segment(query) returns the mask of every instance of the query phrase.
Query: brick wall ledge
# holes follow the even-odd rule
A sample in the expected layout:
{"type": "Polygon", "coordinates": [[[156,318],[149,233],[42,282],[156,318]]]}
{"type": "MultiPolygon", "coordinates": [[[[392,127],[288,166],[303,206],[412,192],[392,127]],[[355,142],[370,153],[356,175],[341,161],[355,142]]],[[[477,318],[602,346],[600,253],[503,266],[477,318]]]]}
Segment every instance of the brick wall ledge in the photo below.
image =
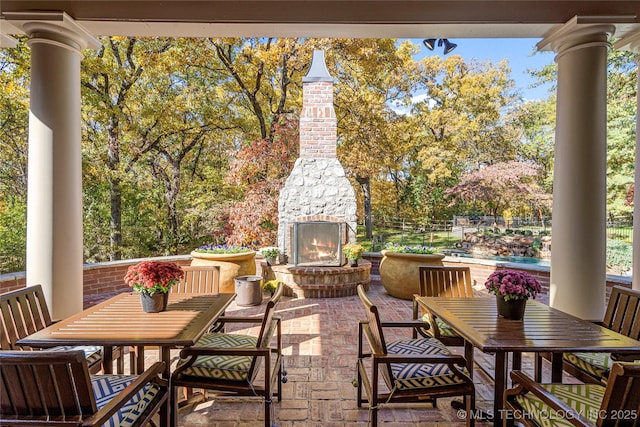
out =
{"type": "MultiPolygon", "coordinates": [[[[87,264],[83,264],[83,289],[85,298],[89,296],[101,294],[113,294],[129,289],[123,280],[126,271],[129,266],[145,260],[152,259],[160,261],[173,262],[183,265],[188,265],[191,259],[191,255],[177,255],[160,257],[131,259],[87,264]]],[[[2,293],[22,288],[26,286],[26,272],[20,272],[8,273],[0,275],[0,293],[2,293]]]]}
{"type": "MultiPolygon", "coordinates": [[[[85,301],[85,305],[90,305],[113,294],[125,291],[129,289],[122,281],[128,266],[149,258],[134,259],[86,264],[84,266],[83,288],[85,301]]],[[[550,267],[499,261],[446,256],[442,261],[447,265],[467,265],[471,268],[472,276],[476,287],[481,287],[489,274],[497,269],[512,268],[528,271],[534,274],[548,293],[550,267]]],[[[7,273],[0,275],[0,293],[22,288],[26,285],[26,272],[7,273]]],[[[381,254],[377,252],[367,252],[363,258],[371,262],[371,268],[370,272],[372,280],[379,280],[379,264],[382,258],[381,254]]],[[[607,274],[607,296],[612,285],[621,285],[631,289],[632,283],[632,278],[627,276],[613,275],[607,274]]],[[[190,255],[178,255],[152,258],[158,260],[176,262],[182,265],[189,264],[191,259],[190,255]]],[[[256,261],[258,265],[257,274],[261,274],[262,257],[257,257],[256,261]]]]}

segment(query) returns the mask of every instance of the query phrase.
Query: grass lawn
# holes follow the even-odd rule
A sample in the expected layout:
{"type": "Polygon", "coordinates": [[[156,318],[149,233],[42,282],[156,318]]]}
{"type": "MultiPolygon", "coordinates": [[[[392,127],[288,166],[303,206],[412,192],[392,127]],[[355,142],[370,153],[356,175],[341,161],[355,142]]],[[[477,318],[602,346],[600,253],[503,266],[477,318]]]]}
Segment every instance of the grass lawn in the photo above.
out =
{"type": "Polygon", "coordinates": [[[381,251],[387,243],[391,243],[405,245],[424,245],[445,248],[453,248],[456,242],[460,241],[459,237],[454,237],[451,232],[422,232],[418,230],[399,230],[396,228],[374,228],[373,232],[374,240],[365,238],[365,226],[358,226],[357,233],[357,239],[358,243],[365,247],[367,251],[381,251]]]}

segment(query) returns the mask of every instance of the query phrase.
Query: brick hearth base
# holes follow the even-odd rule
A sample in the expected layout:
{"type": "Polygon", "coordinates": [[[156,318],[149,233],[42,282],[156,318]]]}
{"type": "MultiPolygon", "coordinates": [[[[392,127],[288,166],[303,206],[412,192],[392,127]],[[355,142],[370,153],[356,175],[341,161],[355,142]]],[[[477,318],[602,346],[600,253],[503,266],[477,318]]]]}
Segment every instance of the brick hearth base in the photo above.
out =
{"type": "Polygon", "coordinates": [[[273,279],[278,279],[285,283],[285,295],[303,298],[335,298],[349,296],[357,294],[356,286],[362,283],[368,291],[371,279],[370,275],[371,265],[369,261],[360,259],[357,267],[344,266],[340,267],[309,267],[295,266],[291,264],[283,265],[268,266],[263,262],[262,267],[263,277],[268,280],[273,279]]]}

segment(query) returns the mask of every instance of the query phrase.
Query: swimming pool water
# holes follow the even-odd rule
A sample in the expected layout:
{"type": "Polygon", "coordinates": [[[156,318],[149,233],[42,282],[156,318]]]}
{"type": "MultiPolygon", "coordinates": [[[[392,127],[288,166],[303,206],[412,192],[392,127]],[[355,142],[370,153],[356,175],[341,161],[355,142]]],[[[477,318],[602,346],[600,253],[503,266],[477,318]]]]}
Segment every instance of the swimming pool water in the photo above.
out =
{"type": "Polygon", "coordinates": [[[475,256],[471,254],[459,254],[455,256],[470,258],[479,259],[486,259],[498,261],[517,263],[544,266],[550,266],[550,260],[538,258],[518,256],[493,256],[483,257],[475,256]]]}

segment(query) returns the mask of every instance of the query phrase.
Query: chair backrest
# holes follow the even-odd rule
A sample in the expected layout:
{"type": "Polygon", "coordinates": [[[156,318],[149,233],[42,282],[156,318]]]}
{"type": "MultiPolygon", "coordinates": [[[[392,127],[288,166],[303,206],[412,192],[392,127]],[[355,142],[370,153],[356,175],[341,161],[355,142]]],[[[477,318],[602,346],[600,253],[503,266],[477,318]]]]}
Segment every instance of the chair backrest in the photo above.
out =
{"type": "Polygon", "coordinates": [[[57,425],[81,425],[82,418],[87,418],[98,411],[85,358],[84,352],[80,350],[75,351],[40,351],[36,352],[14,351],[0,351],[0,425],[10,425],[19,420],[24,424],[28,422],[34,424],[39,420],[45,426],[47,422],[57,425]],[[65,416],[61,419],[50,419],[52,418],[65,416]]]}
{"type": "MultiPolygon", "coordinates": [[[[260,330],[257,341],[257,347],[262,348],[267,348],[270,344],[271,340],[276,323],[273,318],[275,313],[275,307],[281,298],[284,290],[284,286],[282,282],[280,282],[277,287],[273,295],[267,303],[261,324],[260,330]]],[[[253,379],[256,375],[261,362],[261,358],[254,357],[247,377],[253,379]]]]}
{"type": "Polygon", "coordinates": [[[17,341],[52,324],[51,316],[48,310],[41,285],[35,285],[0,295],[0,314],[1,318],[0,341],[0,350],[27,350],[31,348],[17,345],[17,341]]]}
{"type": "Polygon", "coordinates": [[[433,266],[419,266],[420,286],[420,295],[427,297],[462,297],[469,298],[473,297],[473,292],[471,276],[469,267],[433,266]]]}
{"type": "Polygon", "coordinates": [[[284,287],[282,283],[279,283],[273,295],[268,302],[264,313],[260,331],[258,338],[258,347],[265,347],[269,345],[273,330],[273,318],[275,311],[275,307],[281,298],[283,293],[284,287]]]}
{"type": "Polygon", "coordinates": [[[220,279],[220,266],[183,266],[181,267],[185,274],[178,284],[172,287],[170,292],[175,293],[194,293],[219,294],[220,279]]]}
{"type": "Polygon", "coordinates": [[[359,297],[365,308],[366,315],[368,324],[364,326],[366,336],[374,354],[384,355],[387,354],[386,343],[384,337],[378,310],[376,307],[366,294],[364,287],[358,284],[357,289],[359,297]]]}
{"type": "Polygon", "coordinates": [[[621,425],[627,426],[637,425],[640,407],[640,365],[636,365],[631,363],[614,363],[611,369],[610,374],[596,425],[600,427],[611,427],[621,425]]]}
{"type": "Polygon", "coordinates": [[[619,286],[614,286],[612,290],[603,322],[604,326],[614,331],[640,341],[640,291],[626,288],[619,286]]]}
{"type": "MultiPolygon", "coordinates": [[[[364,287],[358,284],[357,288],[358,294],[365,308],[367,319],[367,324],[362,325],[365,335],[374,355],[384,355],[388,354],[378,309],[372,302],[366,294],[364,287]]],[[[380,372],[387,386],[393,388],[393,376],[390,364],[381,364],[380,372]]]]}

